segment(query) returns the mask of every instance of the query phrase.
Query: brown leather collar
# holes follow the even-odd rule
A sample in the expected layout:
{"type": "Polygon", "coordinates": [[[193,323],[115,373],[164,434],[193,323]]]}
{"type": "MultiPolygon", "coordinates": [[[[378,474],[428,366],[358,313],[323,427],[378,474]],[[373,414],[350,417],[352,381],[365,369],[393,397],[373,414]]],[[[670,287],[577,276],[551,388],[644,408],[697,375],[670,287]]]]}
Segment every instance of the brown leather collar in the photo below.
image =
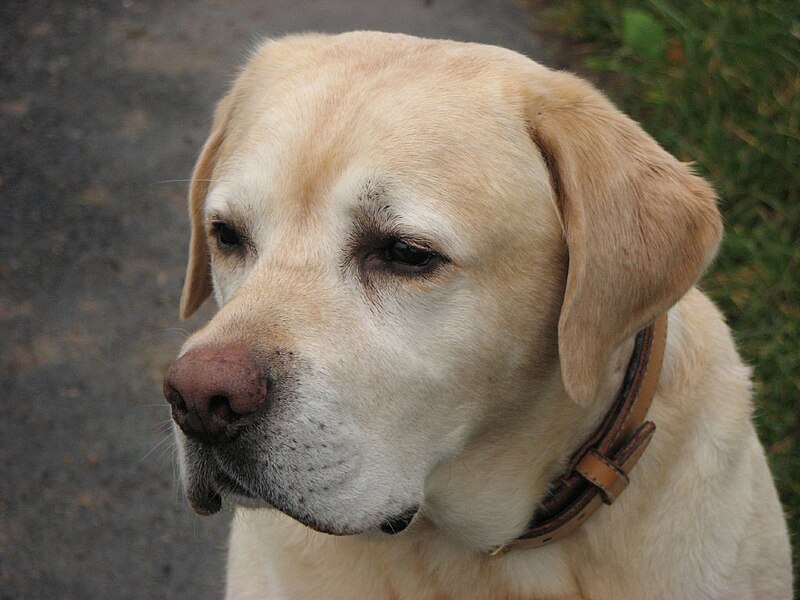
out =
{"type": "Polygon", "coordinates": [[[562,538],[574,530],[603,504],[612,504],[628,485],[630,472],[646,448],[656,427],[654,423],[645,419],[659,380],[666,342],[667,318],[665,314],[637,334],[633,353],[617,398],[601,425],[573,456],[565,473],[556,480],[548,496],[538,508],[527,530],[517,538],[490,551],[493,556],[515,549],[526,549],[539,547],[562,538]]]}

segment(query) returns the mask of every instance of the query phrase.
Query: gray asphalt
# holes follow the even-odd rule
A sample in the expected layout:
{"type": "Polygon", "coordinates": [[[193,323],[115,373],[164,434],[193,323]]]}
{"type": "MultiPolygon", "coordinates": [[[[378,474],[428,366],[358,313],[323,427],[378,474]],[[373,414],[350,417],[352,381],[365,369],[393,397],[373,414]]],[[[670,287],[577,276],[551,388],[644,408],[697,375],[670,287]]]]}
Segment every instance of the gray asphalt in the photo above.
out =
{"type": "Polygon", "coordinates": [[[80,2],[2,0],[0,4],[0,599],[220,598],[228,514],[203,519],[194,515],[183,501],[174,474],[167,409],[160,392],[162,375],[186,335],[213,314],[210,306],[185,324],[178,321],[177,311],[188,237],[185,197],[187,177],[209,127],[211,111],[249,47],[263,36],[310,30],[378,29],[504,45],[542,60],[543,51],[530,31],[531,15],[511,0],[406,0],[147,2],[135,0],[80,2]]]}

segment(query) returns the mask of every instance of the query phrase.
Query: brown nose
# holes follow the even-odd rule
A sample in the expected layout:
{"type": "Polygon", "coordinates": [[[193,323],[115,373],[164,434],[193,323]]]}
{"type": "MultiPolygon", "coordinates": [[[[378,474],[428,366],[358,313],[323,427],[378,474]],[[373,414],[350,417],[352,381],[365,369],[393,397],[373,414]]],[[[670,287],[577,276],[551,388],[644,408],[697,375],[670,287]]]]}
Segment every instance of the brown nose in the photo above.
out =
{"type": "Polygon", "coordinates": [[[172,417],[186,435],[211,443],[217,443],[232,440],[247,421],[265,402],[267,394],[267,376],[250,352],[239,346],[208,346],[194,349],[186,353],[172,364],[165,377],[163,385],[164,396],[172,407],[172,417]]]}

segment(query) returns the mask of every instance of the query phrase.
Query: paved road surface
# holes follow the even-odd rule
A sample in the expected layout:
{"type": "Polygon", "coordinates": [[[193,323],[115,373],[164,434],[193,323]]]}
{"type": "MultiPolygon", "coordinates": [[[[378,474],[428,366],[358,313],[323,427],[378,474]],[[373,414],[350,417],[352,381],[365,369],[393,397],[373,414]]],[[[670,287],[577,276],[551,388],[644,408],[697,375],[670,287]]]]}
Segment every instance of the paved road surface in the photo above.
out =
{"type": "Polygon", "coordinates": [[[0,599],[220,598],[228,515],[203,520],[189,511],[174,481],[167,409],[160,395],[161,376],[186,334],[210,316],[209,307],[186,324],[178,323],[177,310],[188,236],[184,181],[207,131],[213,102],[222,95],[234,67],[258,37],[302,30],[338,31],[367,28],[501,44],[541,59],[541,50],[529,31],[530,16],[510,0],[312,0],[190,2],[2,0],[0,14],[0,599]]]}

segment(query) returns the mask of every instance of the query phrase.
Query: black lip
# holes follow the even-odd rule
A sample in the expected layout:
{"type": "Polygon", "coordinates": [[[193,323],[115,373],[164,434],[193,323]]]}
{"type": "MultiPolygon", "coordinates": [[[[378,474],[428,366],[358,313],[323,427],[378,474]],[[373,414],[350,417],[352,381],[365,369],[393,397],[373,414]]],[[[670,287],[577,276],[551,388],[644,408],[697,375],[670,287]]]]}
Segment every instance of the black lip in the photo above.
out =
{"type": "Polygon", "coordinates": [[[419,509],[418,505],[404,511],[404,512],[399,515],[393,516],[386,520],[380,525],[380,529],[385,533],[392,535],[399,533],[408,527],[419,509]]]}
{"type": "Polygon", "coordinates": [[[221,509],[222,498],[217,490],[210,486],[204,485],[198,486],[194,485],[190,485],[187,491],[187,498],[193,510],[198,514],[202,516],[209,516],[214,514],[221,509]]]}

